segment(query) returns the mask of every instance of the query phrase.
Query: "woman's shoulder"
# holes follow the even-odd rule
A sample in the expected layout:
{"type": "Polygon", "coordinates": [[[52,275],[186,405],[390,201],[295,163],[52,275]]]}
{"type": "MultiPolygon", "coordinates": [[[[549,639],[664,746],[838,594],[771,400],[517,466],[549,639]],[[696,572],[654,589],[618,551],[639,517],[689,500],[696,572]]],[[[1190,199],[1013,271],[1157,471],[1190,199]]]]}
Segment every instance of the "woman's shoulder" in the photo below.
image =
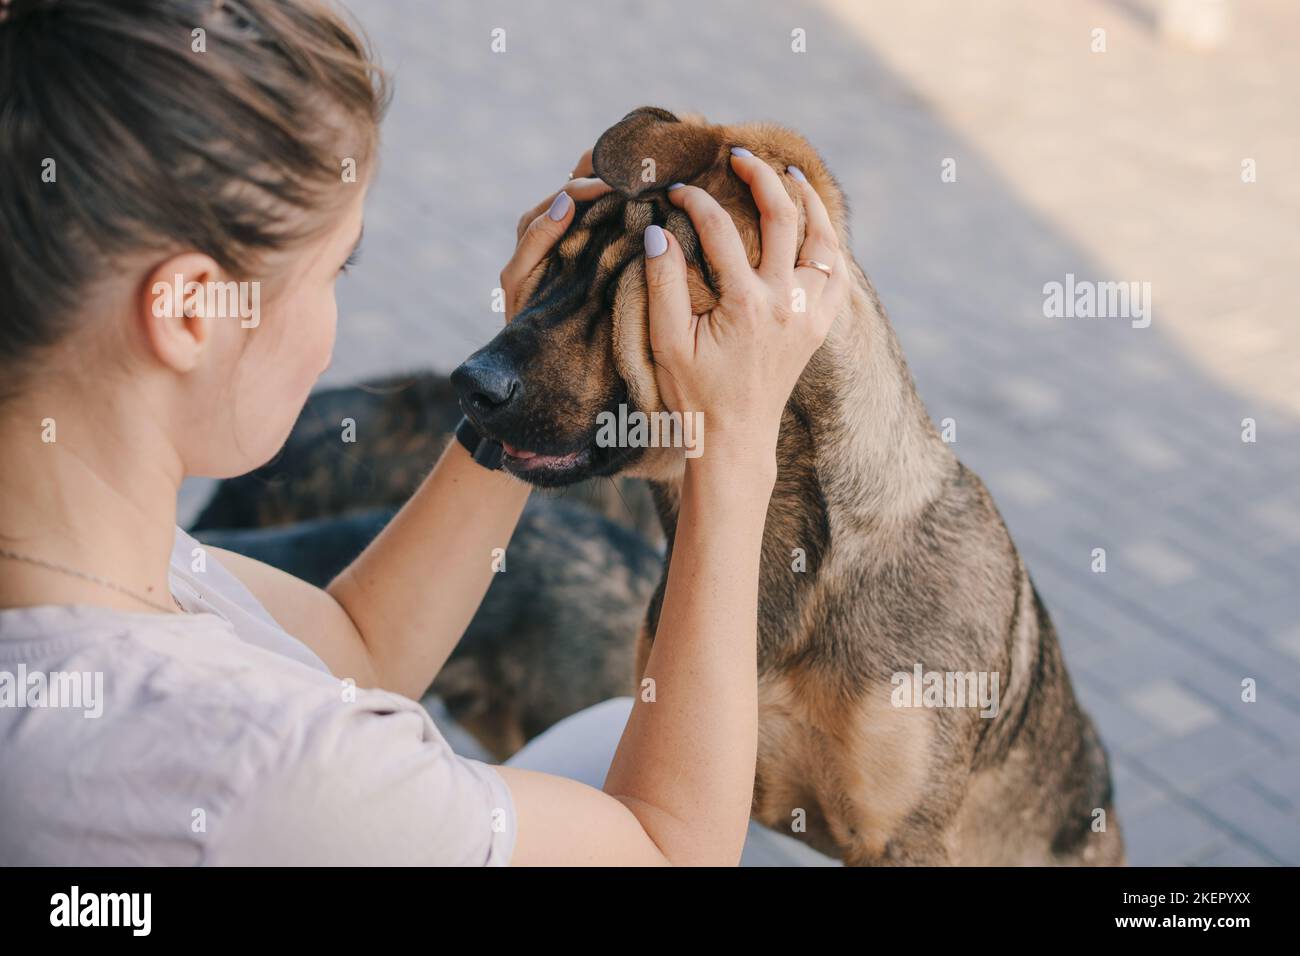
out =
{"type": "Polygon", "coordinates": [[[127,612],[82,606],[45,606],[0,611],[0,706],[12,697],[13,705],[46,711],[85,710],[87,719],[106,725],[176,711],[166,718],[179,728],[198,720],[211,727],[226,722],[280,735],[289,721],[308,719],[314,712],[333,710],[338,704],[357,704],[387,712],[405,709],[425,713],[417,703],[387,692],[357,688],[355,683],[262,644],[245,640],[226,617],[210,612],[169,615],[127,612]]]}
{"type": "Polygon", "coordinates": [[[413,753],[435,766],[453,758],[426,712],[415,701],[383,691],[363,689],[290,658],[240,640],[226,621],[211,614],[165,616],[54,606],[0,611],[0,746],[7,770],[0,778],[0,859],[40,862],[196,863],[237,845],[243,855],[255,841],[246,833],[233,845],[230,836],[252,818],[262,822],[293,805],[258,795],[268,788],[293,794],[299,802],[314,786],[340,791],[339,775],[409,767],[413,753]]]}

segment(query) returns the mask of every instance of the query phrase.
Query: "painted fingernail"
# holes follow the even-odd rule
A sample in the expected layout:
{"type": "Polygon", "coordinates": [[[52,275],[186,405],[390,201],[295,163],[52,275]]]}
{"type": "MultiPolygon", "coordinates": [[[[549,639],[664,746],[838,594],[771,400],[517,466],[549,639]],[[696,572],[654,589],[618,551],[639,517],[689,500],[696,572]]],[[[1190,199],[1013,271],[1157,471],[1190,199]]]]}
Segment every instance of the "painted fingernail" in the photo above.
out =
{"type": "Polygon", "coordinates": [[[651,225],[644,231],[644,245],[647,258],[655,258],[663,254],[668,249],[668,241],[662,228],[657,225],[651,225]]]}
{"type": "Polygon", "coordinates": [[[684,187],[685,183],[678,182],[672,184],[667,187],[667,191],[670,192],[684,187]]]}
{"type": "Polygon", "coordinates": [[[803,172],[797,167],[793,165],[789,165],[787,168],[787,173],[793,178],[800,182],[804,183],[808,182],[803,172]]]}
{"type": "Polygon", "coordinates": [[[747,149],[740,147],[732,147],[730,151],[732,155],[742,157],[752,157],[753,153],[747,149]]]}
{"type": "Polygon", "coordinates": [[[547,212],[547,216],[553,221],[561,221],[568,212],[571,205],[572,201],[566,192],[561,191],[554,199],[547,212]]]}

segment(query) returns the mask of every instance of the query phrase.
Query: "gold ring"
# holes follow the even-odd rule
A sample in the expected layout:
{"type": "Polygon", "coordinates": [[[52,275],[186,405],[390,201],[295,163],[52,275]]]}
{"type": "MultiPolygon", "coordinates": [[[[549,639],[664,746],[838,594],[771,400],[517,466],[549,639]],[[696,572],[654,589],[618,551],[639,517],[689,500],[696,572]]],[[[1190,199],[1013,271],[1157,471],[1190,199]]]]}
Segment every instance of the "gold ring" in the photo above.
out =
{"type": "Polygon", "coordinates": [[[817,260],[808,258],[802,258],[797,260],[796,267],[809,267],[817,270],[823,273],[829,278],[832,274],[832,266],[817,260]]]}

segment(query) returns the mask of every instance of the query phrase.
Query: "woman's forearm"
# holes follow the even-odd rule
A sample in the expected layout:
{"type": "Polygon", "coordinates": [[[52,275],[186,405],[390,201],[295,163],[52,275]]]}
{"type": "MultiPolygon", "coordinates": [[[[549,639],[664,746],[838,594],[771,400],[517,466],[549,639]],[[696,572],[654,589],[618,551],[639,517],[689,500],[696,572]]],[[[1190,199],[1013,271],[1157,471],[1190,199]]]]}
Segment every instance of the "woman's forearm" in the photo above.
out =
{"type": "Polygon", "coordinates": [[[743,846],[752,794],[757,732],[756,652],[757,594],[761,539],[775,468],[734,467],[721,457],[710,455],[687,464],[668,579],[657,631],[637,699],[603,789],[626,803],[669,861],[717,865],[736,863],[743,846]]]}
{"type": "Polygon", "coordinates": [[[381,533],[327,589],[352,620],[373,659],[382,687],[417,698],[426,691],[468,626],[490,584],[494,570],[494,549],[506,549],[531,489],[502,472],[489,472],[477,465],[461,444],[453,440],[421,487],[381,533]]]}

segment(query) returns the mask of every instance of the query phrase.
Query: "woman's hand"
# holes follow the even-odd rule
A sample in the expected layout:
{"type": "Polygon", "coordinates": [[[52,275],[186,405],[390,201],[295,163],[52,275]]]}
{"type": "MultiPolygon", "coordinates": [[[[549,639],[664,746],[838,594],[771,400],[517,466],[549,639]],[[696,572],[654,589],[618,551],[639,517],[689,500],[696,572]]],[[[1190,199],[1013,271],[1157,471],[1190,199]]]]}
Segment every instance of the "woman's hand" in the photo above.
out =
{"type": "Polygon", "coordinates": [[[523,304],[520,300],[527,278],[542,261],[556,241],[565,233],[573,217],[575,200],[582,201],[591,200],[611,191],[611,187],[593,176],[590,149],[580,158],[563,190],[549,196],[521,217],[517,226],[517,247],[512,257],[501,272],[500,280],[505,299],[507,323],[511,320],[523,304]]]}
{"type": "Polygon", "coordinates": [[[703,412],[709,438],[708,451],[737,452],[748,459],[759,453],[772,463],[783,407],[811,355],[820,347],[849,293],[848,269],[821,198],[793,166],[790,173],[802,192],[807,220],[805,239],[797,257],[831,265],[831,277],[810,266],[794,268],[798,213],[775,170],[743,150],[732,153],[732,167],[750,187],[760,214],[762,257],[757,270],[750,267],[743,243],[730,217],[708,193],[694,186],[672,187],[668,198],[690,216],[721,293],[721,301],[710,313],[692,316],[682,250],[671,234],[654,225],[645,232],[650,338],[661,395],[670,411],[703,412]]]}

